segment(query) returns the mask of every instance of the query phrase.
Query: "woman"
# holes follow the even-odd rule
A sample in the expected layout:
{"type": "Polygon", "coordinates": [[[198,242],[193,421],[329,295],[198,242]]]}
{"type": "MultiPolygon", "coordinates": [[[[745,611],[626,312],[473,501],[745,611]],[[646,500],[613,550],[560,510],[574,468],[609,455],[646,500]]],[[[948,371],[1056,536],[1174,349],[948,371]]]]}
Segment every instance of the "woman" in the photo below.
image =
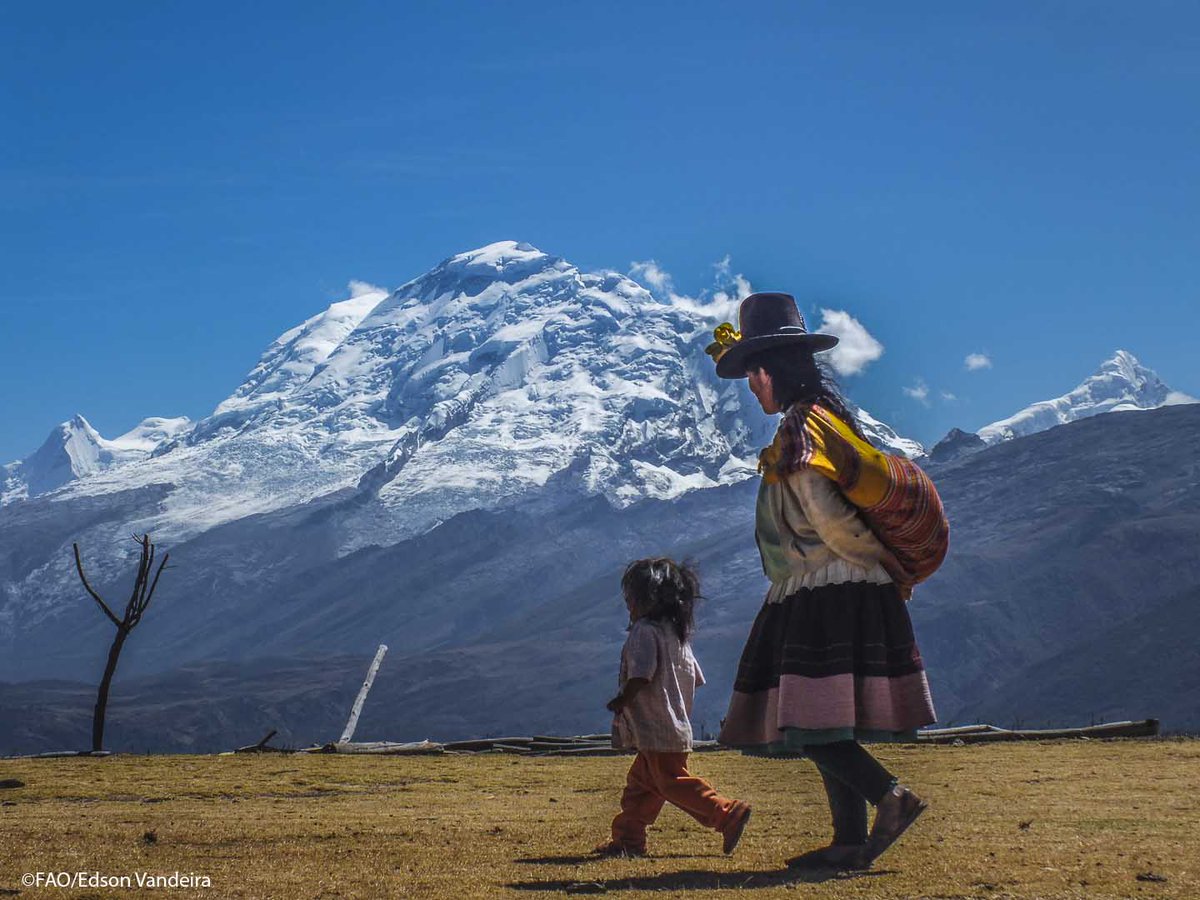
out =
{"type": "Polygon", "coordinates": [[[770,587],[743,651],[729,711],[720,734],[721,742],[754,753],[806,755],[817,764],[828,796],[834,831],[832,844],[788,860],[789,867],[865,868],[890,846],[927,806],[924,801],[903,785],[860,744],[861,740],[911,739],[916,729],[936,719],[905,601],[909,589],[887,573],[903,571],[892,552],[879,541],[833,481],[811,468],[782,466],[780,446],[785,426],[817,404],[863,436],[828,372],[814,356],[837,345],[835,336],[809,333],[791,295],[763,292],[745,298],[739,310],[740,335],[725,325],[709,350],[717,360],[717,375],[726,378],[746,377],[765,414],[786,413],[775,443],[763,453],[761,482],[756,507],[756,539],[770,587]],[[874,826],[867,831],[867,802],[876,806],[874,826]]]}

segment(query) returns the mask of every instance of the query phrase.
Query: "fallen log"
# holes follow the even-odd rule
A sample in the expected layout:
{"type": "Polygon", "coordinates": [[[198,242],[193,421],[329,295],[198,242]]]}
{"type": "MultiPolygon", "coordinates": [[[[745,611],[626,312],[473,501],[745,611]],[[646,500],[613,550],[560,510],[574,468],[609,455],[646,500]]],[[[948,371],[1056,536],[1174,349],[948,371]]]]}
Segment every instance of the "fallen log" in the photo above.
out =
{"type": "Polygon", "coordinates": [[[425,740],[416,742],[389,742],[385,741],[369,742],[333,742],[316,747],[309,748],[300,752],[378,755],[433,755],[442,753],[444,749],[442,744],[425,740]]]}
{"type": "Polygon", "coordinates": [[[0,757],[0,759],[45,759],[79,757],[84,757],[103,758],[114,754],[112,751],[102,751],[51,751],[34,754],[28,754],[0,757]]]}
{"type": "Polygon", "coordinates": [[[499,737],[495,738],[474,739],[450,742],[443,745],[446,750],[453,751],[479,751],[492,749],[495,744],[517,745],[527,744],[534,739],[530,737],[499,737]]]}
{"type": "Polygon", "coordinates": [[[960,732],[953,734],[934,734],[918,733],[917,743],[944,744],[959,742],[964,744],[989,742],[1076,739],[1094,739],[1152,737],[1159,735],[1160,724],[1158,719],[1137,720],[1074,728],[1056,729],[1012,730],[986,726],[990,730],[960,732]]]}
{"type": "Polygon", "coordinates": [[[610,741],[598,742],[561,742],[561,743],[537,741],[526,745],[532,751],[552,752],[560,750],[568,750],[591,749],[603,748],[612,746],[610,741]]]}
{"type": "Polygon", "coordinates": [[[958,735],[973,733],[1002,731],[1005,730],[992,725],[986,724],[975,724],[969,725],[932,729],[924,729],[918,732],[918,736],[929,736],[958,735]]]}

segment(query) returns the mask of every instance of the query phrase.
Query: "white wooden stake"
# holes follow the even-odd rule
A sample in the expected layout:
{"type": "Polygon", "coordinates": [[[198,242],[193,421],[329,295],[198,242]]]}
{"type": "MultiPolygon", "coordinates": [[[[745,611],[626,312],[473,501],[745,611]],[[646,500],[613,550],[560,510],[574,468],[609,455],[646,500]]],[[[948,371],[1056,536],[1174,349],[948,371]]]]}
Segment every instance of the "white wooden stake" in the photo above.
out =
{"type": "Polygon", "coordinates": [[[368,693],[371,687],[384,655],[388,649],[386,645],[381,644],[368,671],[366,678],[358,694],[339,743],[347,743],[351,740],[368,693]]]}

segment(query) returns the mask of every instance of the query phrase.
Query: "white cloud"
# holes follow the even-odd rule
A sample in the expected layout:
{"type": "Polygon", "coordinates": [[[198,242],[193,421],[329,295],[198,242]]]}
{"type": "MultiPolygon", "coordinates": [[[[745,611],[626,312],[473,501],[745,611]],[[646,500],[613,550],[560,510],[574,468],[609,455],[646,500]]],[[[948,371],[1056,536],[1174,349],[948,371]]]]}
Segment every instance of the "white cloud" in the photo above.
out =
{"type": "Polygon", "coordinates": [[[928,385],[922,379],[918,378],[912,386],[902,388],[904,394],[916,400],[926,407],[930,406],[928,385]]]}
{"type": "Polygon", "coordinates": [[[360,280],[349,280],[348,287],[351,299],[371,294],[381,293],[385,295],[389,293],[388,289],[360,280]]]}
{"type": "Polygon", "coordinates": [[[992,368],[992,360],[986,354],[980,353],[971,353],[965,357],[964,363],[965,367],[968,371],[976,371],[989,368],[992,368]]]}
{"type": "Polygon", "coordinates": [[[672,277],[654,260],[632,262],[629,272],[629,276],[650,289],[655,295],[667,298],[674,294],[674,286],[672,277]]]}
{"type": "Polygon", "coordinates": [[[1164,405],[1168,406],[1200,403],[1200,401],[1180,391],[1170,391],[1164,401],[1164,405]]]}
{"type": "Polygon", "coordinates": [[[750,282],[740,273],[733,273],[732,269],[731,256],[727,254],[720,262],[714,264],[716,287],[713,294],[713,301],[719,303],[738,302],[753,292],[750,282]]]}
{"type": "Polygon", "coordinates": [[[853,375],[861,373],[869,364],[883,356],[884,347],[859,321],[845,311],[822,308],[822,320],[816,331],[836,335],[839,339],[838,345],[824,355],[839,375],[853,375]]]}
{"type": "Polygon", "coordinates": [[[657,299],[662,300],[704,322],[736,321],[738,305],[743,298],[753,292],[750,282],[742,274],[733,272],[730,256],[726,255],[722,260],[714,264],[715,274],[713,287],[700,291],[696,296],[677,293],[673,278],[656,260],[637,261],[630,264],[629,276],[647,288],[657,299]]]}
{"type": "Polygon", "coordinates": [[[957,396],[953,393],[949,391],[943,390],[940,393],[941,399],[945,402],[953,402],[957,400],[957,396]]]}

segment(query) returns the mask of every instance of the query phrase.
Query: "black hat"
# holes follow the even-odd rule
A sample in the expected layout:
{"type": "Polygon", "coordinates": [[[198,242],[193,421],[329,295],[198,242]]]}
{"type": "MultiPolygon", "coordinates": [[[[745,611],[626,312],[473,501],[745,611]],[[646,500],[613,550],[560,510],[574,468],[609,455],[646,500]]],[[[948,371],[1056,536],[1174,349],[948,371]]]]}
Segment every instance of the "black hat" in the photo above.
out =
{"type": "Polygon", "coordinates": [[[831,349],[840,341],[836,336],[822,333],[809,333],[792,295],[784,293],[754,293],[740,303],[739,314],[740,333],[734,332],[730,323],[724,323],[713,332],[717,340],[706,349],[716,359],[716,372],[719,377],[728,379],[746,377],[745,360],[752,354],[773,347],[788,344],[804,345],[813,353],[831,349]]]}

